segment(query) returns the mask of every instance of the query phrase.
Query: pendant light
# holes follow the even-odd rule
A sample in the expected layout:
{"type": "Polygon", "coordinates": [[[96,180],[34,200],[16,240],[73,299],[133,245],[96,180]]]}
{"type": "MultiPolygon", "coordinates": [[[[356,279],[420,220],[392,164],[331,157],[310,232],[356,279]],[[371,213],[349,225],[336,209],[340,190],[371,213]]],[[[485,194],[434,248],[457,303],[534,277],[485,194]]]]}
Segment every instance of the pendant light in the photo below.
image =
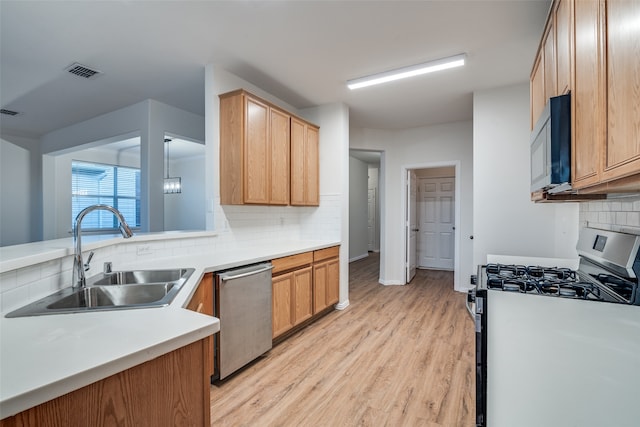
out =
{"type": "Polygon", "coordinates": [[[166,175],[164,179],[164,194],[172,194],[181,193],[182,188],[181,183],[181,177],[170,177],[169,170],[169,160],[170,162],[169,153],[169,149],[172,139],[166,137],[164,140],[166,146],[165,151],[166,156],[165,157],[166,175]]]}

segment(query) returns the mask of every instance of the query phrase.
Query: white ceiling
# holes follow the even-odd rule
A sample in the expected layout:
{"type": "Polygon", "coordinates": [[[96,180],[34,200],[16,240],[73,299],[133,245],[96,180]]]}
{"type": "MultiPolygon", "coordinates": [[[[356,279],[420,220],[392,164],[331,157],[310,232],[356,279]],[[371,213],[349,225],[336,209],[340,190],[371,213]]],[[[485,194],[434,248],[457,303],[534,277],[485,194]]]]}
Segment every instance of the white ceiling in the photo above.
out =
{"type": "Polygon", "coordinates": [[[146,1],[135,0],[89,1],[0,1],[0,107],[24,113],[14,117],[1,116],[2,132],[36,136],[149,98],[204,115],[204,65],[214,62],[298,108],[342,101],[350,107],[350,123],[358,127],[397,129],[472,119],[472,91],[527,81],[550,1],[546,0],[460,1],[146,1]],[[466,67],[351,92],[345,85],[346,80],[464,52],[468,54],[466,67]],[[103,76],[85,81],[63,71],[74,61],[103,71],[103,76]]]}

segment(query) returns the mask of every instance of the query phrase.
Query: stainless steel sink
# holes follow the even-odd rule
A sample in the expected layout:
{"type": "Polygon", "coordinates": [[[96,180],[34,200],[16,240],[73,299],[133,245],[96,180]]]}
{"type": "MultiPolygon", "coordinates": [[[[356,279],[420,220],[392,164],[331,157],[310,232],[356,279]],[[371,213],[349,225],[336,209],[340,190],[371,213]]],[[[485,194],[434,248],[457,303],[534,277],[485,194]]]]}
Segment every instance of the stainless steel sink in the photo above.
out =
{"type": "Polygon", "coordinates": [[[5,317],[16,317],[77,312],[142,308],[166,306],[173,300],[183,285],[194,271],[193,267],[188,269],[151,270],[119,271],[101,274],[87,279],[87,287],[78,289],[67,288],[12,312],[5,317]]]}

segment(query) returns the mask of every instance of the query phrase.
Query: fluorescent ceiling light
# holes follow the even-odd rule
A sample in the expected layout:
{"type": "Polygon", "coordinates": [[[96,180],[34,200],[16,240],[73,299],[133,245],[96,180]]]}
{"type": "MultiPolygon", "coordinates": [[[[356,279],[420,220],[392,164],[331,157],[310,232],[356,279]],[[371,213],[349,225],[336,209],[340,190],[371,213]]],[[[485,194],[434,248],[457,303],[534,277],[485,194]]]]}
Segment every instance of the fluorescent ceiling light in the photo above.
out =
{"type": "Polygon", "coordinates": [[[427,62],[372,75],[347,81],[347,85],[351,90],[402,79],[461,66],[465,65],[466,54],[460,54],[454,56],[427,62]]]}

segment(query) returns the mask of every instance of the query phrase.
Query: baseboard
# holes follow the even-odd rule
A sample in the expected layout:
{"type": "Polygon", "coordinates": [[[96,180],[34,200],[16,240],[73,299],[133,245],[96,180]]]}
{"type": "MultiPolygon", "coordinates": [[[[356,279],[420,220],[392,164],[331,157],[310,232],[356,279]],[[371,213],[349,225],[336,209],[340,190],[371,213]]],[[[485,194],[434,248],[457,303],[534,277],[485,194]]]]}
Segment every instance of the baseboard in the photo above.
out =
{"type": "Polygon", "coordinates": [[[393,285],[405,285],[406,283],[400,281],[394,280],[388,280],[388,281],[381,279],[379,279],[379,283],[386,286],[393,285]]]}
{"type": "Polygon", "coordinates": [[[369,256],[368,253],[364,253],[364,254],[359,255],[349,259],[349,263],[362,259],[367,258],[369,256]]]}
{"type": "Polygon", "coordinates": [[[349,305],[349,300],[344,300],[346,301],[340,302],[334,306],[336,310],[342,310],[346,309],[349,305]]]}

